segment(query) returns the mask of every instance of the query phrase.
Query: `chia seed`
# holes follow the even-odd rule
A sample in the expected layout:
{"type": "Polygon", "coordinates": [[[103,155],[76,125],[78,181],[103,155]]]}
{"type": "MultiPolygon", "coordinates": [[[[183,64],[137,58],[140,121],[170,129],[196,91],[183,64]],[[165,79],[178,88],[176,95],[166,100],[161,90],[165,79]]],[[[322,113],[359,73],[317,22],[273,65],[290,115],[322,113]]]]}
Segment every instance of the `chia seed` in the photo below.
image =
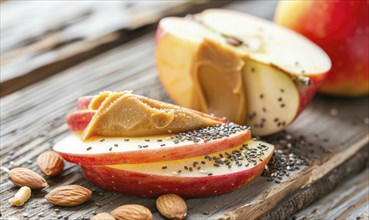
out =
{"type": "Polygon", "coordinates": [[[207,127],[192,131],[180,133],[176,135],[171,137],[173,142],[176,144],[186,141],[190,140],[197,143],[197,142],[201,141],[206,142],[213,140],[222,139],[220,138],[228,137],[239,132],[246,131],[244,130],[249,130],[249,127],[245,126],[238,125],[233,123],[229,123],[225,124],[216,125],[208,127],[207,127]]]}

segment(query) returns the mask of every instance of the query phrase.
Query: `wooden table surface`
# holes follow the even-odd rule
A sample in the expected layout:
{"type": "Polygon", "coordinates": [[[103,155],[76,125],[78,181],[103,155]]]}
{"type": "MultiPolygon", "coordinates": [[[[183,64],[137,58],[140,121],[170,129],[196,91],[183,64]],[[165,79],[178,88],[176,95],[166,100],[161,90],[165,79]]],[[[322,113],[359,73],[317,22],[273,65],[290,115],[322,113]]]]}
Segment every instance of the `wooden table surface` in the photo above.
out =
{"type": "MultiPolygon", "coordinates": [[[[188,199],[189,213],[188,219],[287,219],[368,219],[369,183],[369,132],[368,97],[352,99],[339,99],[318,95],[296,121],[288,128],[279,134],[265,138],[279,150],[275,160],[287,155],[299,158],[305,162],[279,180],[270,181],[267,172],[248,186],[234,192],[219,196],[197,199],[188,199]]],[[[55,142],[70,134],[64,119],[65,114],[74,110],[76,99],[84,95],[92,95],[104,90],[133,90],[137,93],[153,98],[171,102],[159,82],[155,68],[153,56],[154,52],[154,30],[150,26],[147,30],[134,35],[134,39],[116,42],[115,48],[105,52],[97,51],[82,62],[67,69],[55,67],[58,72],[43,80],[38,79],[28,86],[23,85],[16,89],[6,91],[1,99],[1,149],[0,158],[1,166],[9,168],[23,166],[39,172],[35,159],[42,152],[51,148],[55,142]]],[[[32,197],[23,207],[11,207],[7,200],[12,197],[17,190],[7,179],[7,174],[2,171],[0,182],[0,219],[8,219],[14,217],[21,219],[57,219],[61,218],[78,219],[88,219],[96,212],[109,211],[121,204],[138,203],[147,206],[154,214],[154,219],[162,219],[156,209],[154,199],[130,197],[100,189],[87,182],[83,177],[78,166],[67,162],[63,173],[55,178],[47,178],[50,188],[37,192],[33,192],[32,197]],[[43,198],[46,193],[57,186],[76,183],[93,190],[93,199],[82,206],[67,208],[53,206],[43,198]]],[[[225,7],[246,12],[271,19],[276,1],[239,1],[226,5],[225,7]]],[[[25,71],[18,74],[33,78],[34,72],[25,71]]],[[[38,70],[44,78],[49,69],[44,74],[42,68],[38,70]]],[[[53,67],[59,62],[51,62],[53,67]]]]}

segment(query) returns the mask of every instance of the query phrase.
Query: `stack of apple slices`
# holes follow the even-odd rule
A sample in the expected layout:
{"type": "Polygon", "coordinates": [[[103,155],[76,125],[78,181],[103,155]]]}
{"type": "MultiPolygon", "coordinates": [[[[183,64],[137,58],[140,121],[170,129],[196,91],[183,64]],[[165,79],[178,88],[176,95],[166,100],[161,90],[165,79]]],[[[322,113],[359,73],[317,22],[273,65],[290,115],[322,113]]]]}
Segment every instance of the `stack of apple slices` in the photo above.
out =
{"type": "Polygon", "coordinates": [[[81,133],[88,125],[96,112],[91,109],[91,97],[83,97],[78,100],[78,112],[68,115],[67,120],[71,130],[75,133],[58,142],[53,148],[66,160],[80,165],[86,178],[92,183],[102,188],[129,195],[148,197],[154,197],[169,193],[175,193],[184,197],[199,197],[217,195],[235,190],[245,185],[260,175],[273,153],[274,147],[269,144],[251,139],[251,133],[249,127],[230,123],[224,123],[223,119],[199,113],[207,117],[218,120],[219,124],[176,134],[167,134],[144,137],[100,137],[94,136],[83,141],[81,133]]]}

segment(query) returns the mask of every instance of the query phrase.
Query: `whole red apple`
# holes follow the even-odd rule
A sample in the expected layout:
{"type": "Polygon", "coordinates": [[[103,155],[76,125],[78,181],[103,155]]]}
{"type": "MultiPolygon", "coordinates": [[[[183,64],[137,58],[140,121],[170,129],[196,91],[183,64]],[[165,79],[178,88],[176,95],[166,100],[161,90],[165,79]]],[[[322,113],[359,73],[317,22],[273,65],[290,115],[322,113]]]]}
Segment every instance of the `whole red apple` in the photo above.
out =
{"type": "Polygon", "coordinates": [[[327,94],[346,96],[357,96],[369,94],[369,77],[368,66],[369,58],[368,54],[369,48],[369,34],[368,17],[369,1],[363,0],[348,0],[342,1],[338,0],[322,1],[295,0],[293,1],[280,1],[276,11],[275,18],[276,23],[280,24],[299,32],[304,35],[324,49],[330,57],[333,65],[326,79],[320,88],[320,92],[327,94]]]}

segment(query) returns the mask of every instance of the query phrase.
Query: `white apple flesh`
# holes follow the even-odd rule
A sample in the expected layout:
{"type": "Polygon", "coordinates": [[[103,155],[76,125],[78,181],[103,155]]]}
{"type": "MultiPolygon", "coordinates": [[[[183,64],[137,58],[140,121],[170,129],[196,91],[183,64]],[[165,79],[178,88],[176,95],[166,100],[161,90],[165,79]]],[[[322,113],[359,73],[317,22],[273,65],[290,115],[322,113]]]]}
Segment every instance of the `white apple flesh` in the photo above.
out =
{"type": "Polygon", "coordinates": [[[233,191],[243,186],[259,176],[273,154],[274,146],[258,141],[249,140],[241,145],[230,149],[203,156],[196,157],[178,160],[150,163],[138,164],[129,164],[102,166],[90,165],[82,165],[82,170],[86,178],[92,183],[102,188],[122,193],[128,195],[148,197],[155,197],[163,194],[174,193],[184,197],[200,197],[216,195],[233,191]]]}
{"type": "Polygon", "coordinates": [[[331,66],[330,59],[324,51],[304,37],[296,33],[259,18],[233,11],[218,9],[211,9],[198,14],[191,18],[177,18],[171,17],[162,19],[159,24],[156,39],[156,62],[161,81],[169,94],[176,103],[183,106],[229,118],[230,120],[240,124],[246,124],[252,128],[254,134],[262,136],[272,134],[282,130],[290,124],[303,109],[315,93],[331,66]]]}
{"type": "Polygon", "coordinates": [[[86,141],[82,141],[80,134],[74,134],[69,136],[56,143],[52,150],[57,152],[67,161],[79,164],[90,164],[99,165],[130,163],[131,164],[180,159],[185,158],[208,154],[226,149],[231,148],[251,138],[251,134],[249,128],[230,123],[200,129],[195,131],[187,132],[179,134],[180,138],[176,135],[171,135],[144,137],[95,137],[91,138],[86,141]]]}

